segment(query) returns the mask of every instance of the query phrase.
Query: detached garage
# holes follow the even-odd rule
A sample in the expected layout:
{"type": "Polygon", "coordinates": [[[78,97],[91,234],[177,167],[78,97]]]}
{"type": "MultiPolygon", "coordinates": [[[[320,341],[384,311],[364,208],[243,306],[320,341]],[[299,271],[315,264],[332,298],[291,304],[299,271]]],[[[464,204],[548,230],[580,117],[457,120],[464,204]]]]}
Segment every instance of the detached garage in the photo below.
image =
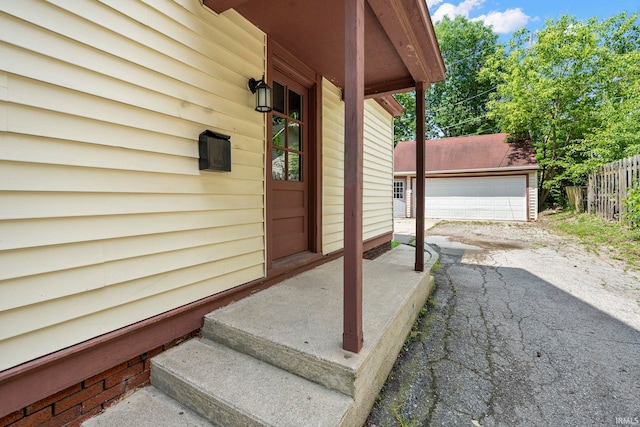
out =
{"type": "MultiPolygon", "coordinates": [[[[527,141],[508,142],[508,134],[498,134],[448,138],[426,141],[425,217],[435,219],[487,220],[515,220],[524,221],[537,219],[537,165],[531,144],[527,141]]],[[[394,216],[399,217],[415,217],[415,191],[416,185],[415,162],[416,152],[415,141],[399,142],[394,151],[394,216]]]]}

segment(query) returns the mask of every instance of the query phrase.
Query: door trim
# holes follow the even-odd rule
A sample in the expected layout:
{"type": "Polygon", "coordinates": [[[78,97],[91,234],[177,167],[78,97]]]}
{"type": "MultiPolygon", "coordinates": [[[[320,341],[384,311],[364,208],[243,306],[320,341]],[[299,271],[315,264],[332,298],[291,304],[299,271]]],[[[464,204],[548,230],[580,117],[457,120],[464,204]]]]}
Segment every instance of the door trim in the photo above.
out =
{"type": "MultiPolygon", "coordinates": [[[[322,242],[322,190],[322,77],[273,40],[269,39],[267,43],[267,72],[268,80],[271,84],[275,70],[307,88],[309,97],[308,112],[310,121],[308,125],[309,148],[308,153],[309,180],[308,187],[308,217],[309,253],[321,254],[322,242]]],[[[267,161],[269,156],[269,140],[272,130],[272,120],[267,120],[265,145],[266,215],[266,263],[267,277],[273,275],[273,261],[271,257],[273,240],[271,240],[273,216],[270,198],[272,192],[271,169],[271,163],[267,161]]]]}

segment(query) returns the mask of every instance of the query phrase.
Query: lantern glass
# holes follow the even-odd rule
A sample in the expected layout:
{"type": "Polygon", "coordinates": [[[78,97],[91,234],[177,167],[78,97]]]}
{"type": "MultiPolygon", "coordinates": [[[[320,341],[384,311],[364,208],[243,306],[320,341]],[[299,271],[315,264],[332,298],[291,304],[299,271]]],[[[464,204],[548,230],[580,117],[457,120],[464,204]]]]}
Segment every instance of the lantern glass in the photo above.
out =
{"type": "Polygon", "coordinates": [[[256,105],[255,110],[259,112],[266,113],[272,111],[272,89],[266,84],[263,74],[262,79],[258,80],[250,78],[247,85],[249,90],[256,95],[256,105]]]}
{"type": "Polygon", "coordinates": [[[255,110],[259,112],[267,113],[272,110],[272,91],[270,87],[265,83],[261,82],[256,89],[256,106],[255,110]]]}

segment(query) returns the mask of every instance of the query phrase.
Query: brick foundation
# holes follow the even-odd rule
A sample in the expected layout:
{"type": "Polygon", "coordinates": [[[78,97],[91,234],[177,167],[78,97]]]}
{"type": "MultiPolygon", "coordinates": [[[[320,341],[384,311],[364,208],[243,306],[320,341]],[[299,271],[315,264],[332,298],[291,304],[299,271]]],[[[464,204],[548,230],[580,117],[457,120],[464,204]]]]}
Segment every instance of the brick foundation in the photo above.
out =
{"type": "Polygon", "coordinates": [[[70,426],[78,426],[87,419],[99,413],[117,401],[139,388],[149,385],[150,371],[150,358],[188,339],[198,335],[200,331],[195,331],[144,353],[57,393],[12,413],[0,418],[0,427],[21,427],[44,426],[51,427],[70,426]]]}

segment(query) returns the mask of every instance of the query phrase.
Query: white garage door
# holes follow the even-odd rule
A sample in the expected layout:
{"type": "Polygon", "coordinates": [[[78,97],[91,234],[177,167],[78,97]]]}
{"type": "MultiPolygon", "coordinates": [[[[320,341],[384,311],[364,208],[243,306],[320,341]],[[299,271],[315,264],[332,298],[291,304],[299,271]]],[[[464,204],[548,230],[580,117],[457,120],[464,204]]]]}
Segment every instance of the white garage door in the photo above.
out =
{"type": "Polygon", "coordinates": [[[526,176],[508,176],[506,177],[455,178],[430,178],[426,180],[425,187],[425,214],[426,218],[447,219],[486,220],[527,220],[526,176]]]}

